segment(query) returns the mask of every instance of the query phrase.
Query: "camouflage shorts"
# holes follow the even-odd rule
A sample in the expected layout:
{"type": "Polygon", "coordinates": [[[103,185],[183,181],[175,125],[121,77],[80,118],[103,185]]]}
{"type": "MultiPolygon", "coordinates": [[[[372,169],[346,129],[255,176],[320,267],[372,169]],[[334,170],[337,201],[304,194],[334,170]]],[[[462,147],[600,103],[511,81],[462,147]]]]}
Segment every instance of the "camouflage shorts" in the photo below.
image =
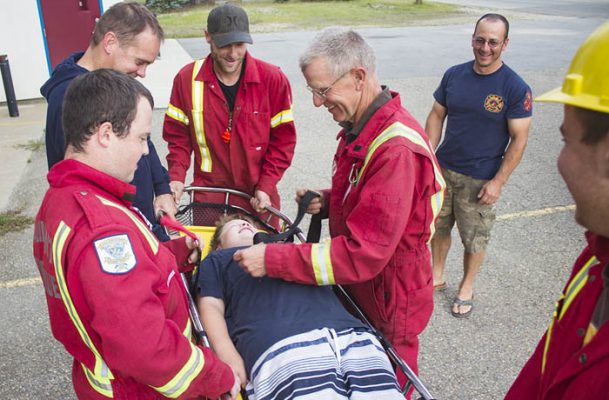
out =
{"type": "Polygon", "coordinates": [[[488,181],[473,178],[447,169],[442,168],[443,175],[446,182],[446,186],[444,202],[435,226],[436,230],[435,235],[440,236],[450,236],[455,221],[466,253],[475,253],[485,250],[490,239],[490,233],[495,220],[495,214],[494,205],[479,205],[477,196],[483,185],[488,181]]]}

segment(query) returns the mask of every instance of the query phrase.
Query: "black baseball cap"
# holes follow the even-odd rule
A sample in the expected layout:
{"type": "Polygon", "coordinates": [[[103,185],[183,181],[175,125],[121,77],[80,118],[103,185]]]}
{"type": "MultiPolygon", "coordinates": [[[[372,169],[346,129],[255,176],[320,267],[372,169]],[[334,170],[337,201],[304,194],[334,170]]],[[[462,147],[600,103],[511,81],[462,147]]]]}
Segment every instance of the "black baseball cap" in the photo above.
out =
{"type": "Polygon", "coordinates": [[[246,12],[240,7],[230,3],[226,3],[211,10],[208,16],[207,23],[207,31],[211,36],[214,43],[217,47],[223,47],[235,43],[245,43],[254,44],[249,32],[249,21],[246,12]]]}

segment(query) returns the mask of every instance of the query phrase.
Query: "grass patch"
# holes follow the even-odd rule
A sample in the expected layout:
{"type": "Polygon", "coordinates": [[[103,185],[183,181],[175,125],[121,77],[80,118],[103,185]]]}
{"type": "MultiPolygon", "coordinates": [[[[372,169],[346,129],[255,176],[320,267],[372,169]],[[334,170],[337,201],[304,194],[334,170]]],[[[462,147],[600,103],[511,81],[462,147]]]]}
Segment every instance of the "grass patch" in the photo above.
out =
{"type": "Polygon", "coordinates": [[[0,213],[0,236],[2,236],[9,232],[15,232],[20,231],[27,228],[33,224],[34,222],[33,218],[23,215],[21,210],[12,210],[6,212],[0,213]]]}
{"type": "MultiPolygon", "coordinates": [[[[290,1],[279,3],[269,0],[258,0],[241,4],[250,18],[250,32],[263,32],[317,30],[327,26],[336,25],[358,27],[384,27],[417,25],[464,15],[457,6],[426,1],[421,5],[415,5],[414,1],[394,0],[385,0],[372,2],[367,0],[307,2],[290,1]]],[[[179,11],[157,15],[158,19],[168,38],[202,37],[209,12],[214,6],[194,6],[179,11]]]]}
{"type": "Polygon", "coordinates": [[[16,149],[21,149],[30,151],[35,152],[41,150],[45,148],[45,140],[43,139],[40,139],[36,140],[29,140],[27,143],[23,144],[17,144],[13,146],[16,149]]]}

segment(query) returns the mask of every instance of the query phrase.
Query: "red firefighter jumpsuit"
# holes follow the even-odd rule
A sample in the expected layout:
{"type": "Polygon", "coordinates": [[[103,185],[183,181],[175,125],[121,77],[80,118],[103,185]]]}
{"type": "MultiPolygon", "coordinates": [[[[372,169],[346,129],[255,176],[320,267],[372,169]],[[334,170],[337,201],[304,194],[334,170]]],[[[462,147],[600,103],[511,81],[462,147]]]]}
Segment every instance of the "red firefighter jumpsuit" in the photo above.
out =
{"type": "Polygon", "coordinates": [[[53,167],[48,175],[50,185],[36,218],[33,248],[34,256],[44,284],[53,335],[74,358],[72,375],[75,392],[80,399],[141,399],[192,398],[203,395],[215,398],[230,390],[234,380],[233,374],[228,366],[221,362],[207,349],[199,348],[191,343],[186,294],[181,284],[173,249],[181,262],[187,260],[188,250],[182,240],[160,244],[146,225],[146,221],[130,209],[128,198],[134,196],[135,188],[75,160],[65,160],[53,167]]]}
{"type": "MultiPolygon", "coordinates": [[[[432,270],[427,242],[433,233],[433,224],[442,203],[444,182],[436,160],[423,129],[401,105],[399,95],[392,92],[392,99],[375,112],[353,143],[346,144],[343,132],[339,133],[339,144],[334,160],[332,189],[324,191],[325,205],[328,209],[331,239],[319,244],[269,244],[265,252],[265,265],[269,276],[297,282],[321,285],[343,284],[376,327],[392,342],[400,356],[416,371],[418,348],[418,336],[427,324],[433,310],[432,270]]],[[[399,374],[399,378],[402,384],[405,378],[399,374]]]]}
{"type": "Polygon", "coordinates": [[[557,304],[550,327],[539,343],[535,351],[522,370],[506,396],[508,400],[532,399],[537,400],[582,399],[606,399],[609,395],[609,380],[607,376],[609,368],[609,326],[606,322],[586,344],[584,343],[591,317],[603,288],[603,279],[601,275],[604,268],[609,268],[609,238],[598,236],[588,232],[587,237],[589,244],[576,261],[570,278],[557,304]]]}
{"type": "MultiPolygon", "coordinates": [[[[292,162],[296,139],[295,127],[293,122],[291,89],[287,79],[279,68],[254,58],[246,52],[245,69],[235,101],[232,122],[227,102],[213,70],[213,63],[211,57],[188,64],[174,78],[173,88],[163,127],[163,137],[168,143],[169,153],[167,157],[170,180],[184,182],[193,151],[195,156],[194,185],[235,189],[253,196],[257,189],[269,194],[273,207],[280,209],[280,200],[276,185],[292,162]],[[222,135],[230,124],[230,139],[227,144],[222,135]]],[[[223,203],[223,195],[202,194],[195,200],[216,203],[223,203]]],[[[237,204],[252,212],[249,202],[235,197],[237,204]]]]}

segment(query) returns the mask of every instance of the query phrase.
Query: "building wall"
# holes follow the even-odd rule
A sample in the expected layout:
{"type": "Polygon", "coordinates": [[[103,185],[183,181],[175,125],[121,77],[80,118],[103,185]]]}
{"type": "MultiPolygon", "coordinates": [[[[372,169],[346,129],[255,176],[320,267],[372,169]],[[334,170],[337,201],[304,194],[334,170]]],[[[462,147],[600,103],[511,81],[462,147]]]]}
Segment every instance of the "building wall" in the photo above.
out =
{"type": "MultiPolygon", "coordinates": [[[[49,77],[47,58],[41,26],[37,0],[24,0],[20,1],[10,0],[0,0],[0,54],[7,54],[14,88],[17,100],[41,98],[39,88],[49,77]]],[[[101,0],[103,11],[121,0],[101,0]]],[[[7,102],[4,87],[0,83],[0,102],[7,102]]]]}

